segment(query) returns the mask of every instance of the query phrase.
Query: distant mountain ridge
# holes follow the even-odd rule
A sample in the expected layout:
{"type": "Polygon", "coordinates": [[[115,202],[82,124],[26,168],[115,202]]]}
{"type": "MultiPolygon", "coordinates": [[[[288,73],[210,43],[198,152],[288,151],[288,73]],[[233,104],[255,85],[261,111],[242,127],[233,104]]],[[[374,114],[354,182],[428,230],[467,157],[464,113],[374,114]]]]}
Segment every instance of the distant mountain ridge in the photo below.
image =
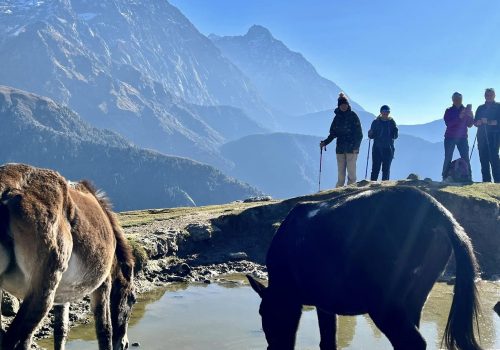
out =
{"type": "Polygon", "coordinates": [[[132,145],[122,137],[110,131],[96,129],[80,119],[78,115],[66,107],[61,106],[46,98],[0,85],[0,163],[13,162],[21,162],[57,170],[71,180],[90,179],[107,192],[118,210],[176,206],[187,206],[222,203],[260,194],[255,188],[226,176],[214,168],[183,158],[166,156],[157,152],[143,150],[132,145]]]}
{"type": "Polygon", "coordinates": [[[3,1],[0,8],[0,83],[40,94],[70,107],[95,126],[116,131],[139,146],[158,150],[164,153],[188,157],[222,167],[228,166],[218,153],[218,146],[226,141],[225,137],[213,128],[207,115],[214,112],[201,107],[219,105],[218,115],[230,125],[234,114],[248,127],[248,133],[263,131],[262,124],[272,125],[274,117],[251,83],[239,69],[222,55],[209,39],[203,35],[173,6],[166,1],[137,1],[116,0],[105,2],[78,0],[57,0],[53,1],[3,1]]]}
{"type": "MultiPolygon", "coordinates": [[[[266,102],[278,110],[293,116],[321,111],[335,106],[341,88],[331,81],[319,75],[314,66],[299,53],[292,51],[282,42],[274,38],[268,29],[262,26],[253,25],[244,36],[227,36],[221,37],[213,34],[209,37],[227,58],[237,65],[249,78],[256,87],[266,102]]],[[[352,106],[359,111],[364,109],[355,102],[351,101],[352,106]]]]}

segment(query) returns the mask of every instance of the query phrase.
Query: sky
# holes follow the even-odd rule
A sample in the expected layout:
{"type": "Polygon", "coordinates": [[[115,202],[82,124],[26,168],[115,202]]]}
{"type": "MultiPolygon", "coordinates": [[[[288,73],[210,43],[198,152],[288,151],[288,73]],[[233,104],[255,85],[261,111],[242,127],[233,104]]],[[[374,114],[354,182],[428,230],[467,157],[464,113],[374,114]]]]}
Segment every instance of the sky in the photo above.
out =
{"type": "Polygon", "coordinates": [[[350,97],[372,113],[378,113],[380,106],[386,104],[391,106],[393,117],[401,124],[416,124],[442,118],[445,108],[451,105],[451,95],[455,90],[464,94],[464,104],[471,103],[475,108],[484,101],[484,88],[495,87],[500,95],[500,1],[496,0],[396,0],[235,0],[170,0],[172,4],[179,8],[203,34],[244,35],[252,24],[262,25],[269,29],[274,37],[284,42],[291,50],[299,52],[314,65],[319,73],[339,85],[350,97]]]}

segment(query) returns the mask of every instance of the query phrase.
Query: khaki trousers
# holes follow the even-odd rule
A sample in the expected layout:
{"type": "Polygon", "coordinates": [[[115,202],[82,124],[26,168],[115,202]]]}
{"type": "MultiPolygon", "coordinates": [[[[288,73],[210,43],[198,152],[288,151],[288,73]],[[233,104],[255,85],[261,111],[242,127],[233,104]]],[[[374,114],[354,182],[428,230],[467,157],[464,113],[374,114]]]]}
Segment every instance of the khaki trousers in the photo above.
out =
{"type": "Polygon", "coordinates": [[[356,165],[358,154],[356,153],[346,153],[342,154],[337,154],[338,176],[338,181],[336,187],[341,187],[345,185],[346,172],[347,170],[348,180],[347,184],[349,185],[356,182],[356,165]]]}

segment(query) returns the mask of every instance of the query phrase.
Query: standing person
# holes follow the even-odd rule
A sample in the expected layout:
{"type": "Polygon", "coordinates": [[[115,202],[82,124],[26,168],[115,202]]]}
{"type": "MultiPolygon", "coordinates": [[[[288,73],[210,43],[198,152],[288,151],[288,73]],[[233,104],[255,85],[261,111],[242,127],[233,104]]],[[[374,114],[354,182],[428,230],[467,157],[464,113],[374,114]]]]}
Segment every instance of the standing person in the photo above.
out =
{"type": "Polygon", "coordinates": [[[382,181],[389,180],[390,174],[390,168],[394,154],[394,140],[398,138],[398,129],[395,120],[390,117],[390,106],[385,105],[380,108],[380,115],[372,122],[370,130],[368,132],[368,137],[374,140],[372,152],[372,164],[371,181],[377,181],[381,166],[382,168],[382,181]]]}
{"type": "Polygon", "coordinates": [[[482,178],[483,182],[491,182],[493,176],[494,183],[500,183],[500,161],[498,151],[499,153],[500,135],[500,104],[495,101],[495,91],[492,87],[485,90],[485,104],[479,106],[476,112],[475,120],[475,124],[478,128],[477,133],[478,147],[481,166],[482,178]]]}
{"type": "Polygon", "coordinates": [[[348,178],[348,185],[356,182],[356,163],[359,152],[361,142],[363,137],[360,120],[356,113],[351,109],[347,97],[341,92],[338,98],[338,108],[334,109],[335,116],[331,124],[329,136],[324,140],[320,142],[320,147],[322,148],[329,144],[335,138],[337,138],[336,152],[338,169],[338,179],[336,187],[341,187],[345,185],[346,171],[348,178]]]}
{"type": "MultiPolygon", "coordinates": [[[[447,179],[450,166],[455,148],[457,147],[461,158],[466,161],[469,169],[468,173],[471,174],[471,170],[469,157],[468,128],[472,127],[474,123],[472,108],[469,104],[466,109],[462,103],[463,99],[462,95],[456,91],[452,96],[452,106],[446,109],[443,119],[446,125],[446,129],[444,141],[444,146],[445,154],[442,172],[443,182],[447,179]]],[[[472,176],[468,180],[472,181],[472,176]]]]}

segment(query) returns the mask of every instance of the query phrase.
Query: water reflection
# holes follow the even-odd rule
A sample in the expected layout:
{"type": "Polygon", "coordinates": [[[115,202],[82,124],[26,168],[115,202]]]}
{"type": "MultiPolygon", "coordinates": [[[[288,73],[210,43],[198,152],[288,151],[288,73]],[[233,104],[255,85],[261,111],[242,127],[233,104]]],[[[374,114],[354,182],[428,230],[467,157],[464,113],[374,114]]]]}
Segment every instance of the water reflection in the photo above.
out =
{"type": "MultiPolygon", "coordinates": [[[[249,287],[243,285],[243,278],[231,276],[232,282],[208,285],[194,285],[178,284],[164,290],[158,290],[143,296],[135,308],[131,322],[129,335],[131,342],[139,342],[144,350],[177,349],[264,349],[266,345],[258,313],[259,299],[249,287]]],[[[338,321],[338,343],[340,349],[391,349],[390,343],[366,315],[356,317],[340,317],[338,321]]],[[[452,296],[452,287],[438,283],[433,290],[422,315],[421,330],[428,343],[428,349],[439,349],[440,341],[445,327],[452,296]]],[[[500,283],[482,282],[480,286],[483,315],[480,320],[481,334],[481,343],[485,349],[500,349],[500,319],[492,310],[493,306],[500,298],[500,283]]],[[[319,337],[316,315],[312,308],[307,308],[303,315],[297,339],[297,349],[318,349],[319,337]]],[[[97,348],[93,325],[77,327],[71,331],[67,350],[97,348]]],[[[44,341],[42,345],[51,348],[51,341],[44,341]]]]}

